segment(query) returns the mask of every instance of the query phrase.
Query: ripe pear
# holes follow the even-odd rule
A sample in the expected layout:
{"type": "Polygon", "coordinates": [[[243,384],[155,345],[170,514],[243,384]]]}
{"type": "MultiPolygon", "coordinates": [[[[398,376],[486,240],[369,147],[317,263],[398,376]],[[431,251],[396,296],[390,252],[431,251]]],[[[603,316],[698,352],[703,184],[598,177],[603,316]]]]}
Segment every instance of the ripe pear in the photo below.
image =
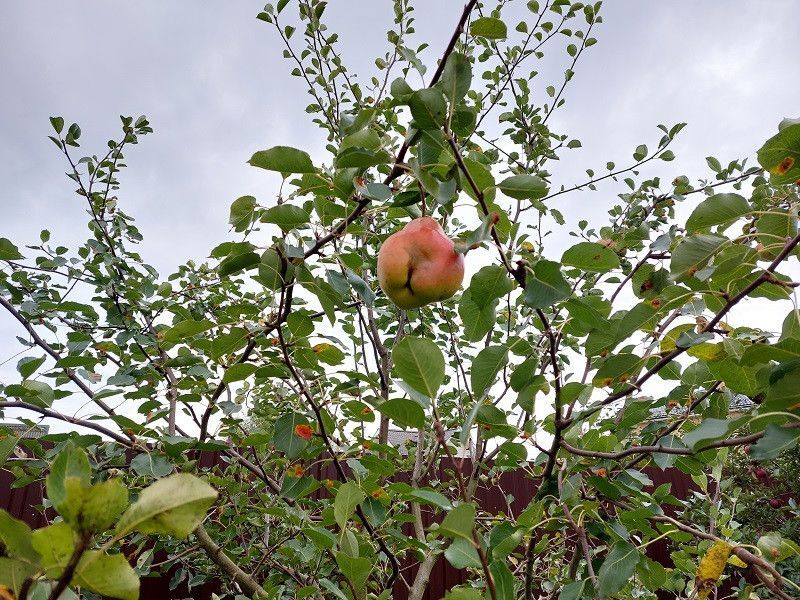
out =
{"type": "Polygon", "coordinates": [[[440,225],[432,217],[421,217],[411,221],[401,230],[388,237],[380,248],[377,263],[377,271],[380,287],[391,301],[401,309],[412,309],[453,296],[460,288],[464,275],[464,259],[462,254],[456,252],[454,242],[446,236],[440,225]]]}

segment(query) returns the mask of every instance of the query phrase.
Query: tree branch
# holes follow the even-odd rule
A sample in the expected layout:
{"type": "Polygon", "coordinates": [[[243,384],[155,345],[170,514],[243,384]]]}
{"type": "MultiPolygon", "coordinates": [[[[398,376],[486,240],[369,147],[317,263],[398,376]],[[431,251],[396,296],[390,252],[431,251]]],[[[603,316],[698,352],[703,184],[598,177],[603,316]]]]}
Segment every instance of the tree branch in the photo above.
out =
{"type": "Polygon", "coordinates": [[[205,529],[202,523],[194,532],[200,547],[202,547],[212,561],[228,576],[232,579],[250,596],[261,598],[266,598],[268,595],[266,591],[253,577],[246,573],[228,557],[220,546],[216,544],[205,529]]]}

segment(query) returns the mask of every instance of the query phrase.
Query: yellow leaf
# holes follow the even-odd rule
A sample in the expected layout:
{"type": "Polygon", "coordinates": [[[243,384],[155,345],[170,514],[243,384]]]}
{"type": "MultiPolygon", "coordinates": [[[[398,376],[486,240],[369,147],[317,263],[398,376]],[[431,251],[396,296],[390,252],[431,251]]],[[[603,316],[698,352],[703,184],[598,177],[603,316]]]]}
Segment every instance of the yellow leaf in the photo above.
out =
{"type": "Polygon", "coordinates": [[[746,568],[748,567],[747,563],[746,563],[733,554],[732,556],[730,556],[727,562],[732,565],[741,568],[746,568]]]}
{"type": "Polygon", "coordinates": [[[732,546],[727,543],[722,541],[718,541],[711,546],[700,561],[697,569],[695,582],[698,593],[699,600],[706,600],[724,571],[727,562],[732,550],[732,546]]]}

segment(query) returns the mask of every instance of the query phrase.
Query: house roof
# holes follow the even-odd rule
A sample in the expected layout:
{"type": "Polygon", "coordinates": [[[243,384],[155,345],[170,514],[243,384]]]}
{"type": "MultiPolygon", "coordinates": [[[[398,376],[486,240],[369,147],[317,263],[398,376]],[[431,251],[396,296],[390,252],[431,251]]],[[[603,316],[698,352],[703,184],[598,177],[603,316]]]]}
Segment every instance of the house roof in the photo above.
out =
{"type": "MultiPolygon", "coordinates": [[[[413,430],[390,429],[388,431],[387,443],[391,446],[398,448],[401,454],[407,454],[410,447],[416,446],[418,433],[413,430]]],[[[445,441],[450,440],[455,433],[455,430],[449,430],[445,431],[445,441]]]]}
{"type": "Polygon", "coordinates": [[[49,425],[41,425],[31,428],[30,426],[20,423],[4,422],[0,422],[0,432],[4,429],[10,430],[17,437],[28,439],[34,439],[39,438],[47,434],[49,430],[49,425]]]}
{"type": "MultiPolygon", "coordinates": [[[[666,419],[669,416],[680,416],[684,414],[684,407],[680,406],[676,406],[668,410],[666,407],[656,407],[650,409],[651,416],[648,420],[655,421],[666,419]]],[[[729,411],[738,412],[743,412],[748,410],[755,406],[755,403],[748,397],[742,394],[734,394],[731,398],[729,405],[729,411]]]]}

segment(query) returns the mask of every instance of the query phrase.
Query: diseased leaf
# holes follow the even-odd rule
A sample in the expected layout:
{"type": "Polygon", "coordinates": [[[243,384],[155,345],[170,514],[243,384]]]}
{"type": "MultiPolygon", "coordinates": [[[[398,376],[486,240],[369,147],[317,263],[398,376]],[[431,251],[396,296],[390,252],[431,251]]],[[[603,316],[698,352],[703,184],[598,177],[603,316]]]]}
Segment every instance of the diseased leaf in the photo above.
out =
{"type": "Polygon", "coordinates": [[[568,249],[563,255],[561,261],[565,265],[575,267],[584,271],[603,273],[619,267],[619,258],[613,251],[599,244],[591,242],[581,242],[568,249]]]}

